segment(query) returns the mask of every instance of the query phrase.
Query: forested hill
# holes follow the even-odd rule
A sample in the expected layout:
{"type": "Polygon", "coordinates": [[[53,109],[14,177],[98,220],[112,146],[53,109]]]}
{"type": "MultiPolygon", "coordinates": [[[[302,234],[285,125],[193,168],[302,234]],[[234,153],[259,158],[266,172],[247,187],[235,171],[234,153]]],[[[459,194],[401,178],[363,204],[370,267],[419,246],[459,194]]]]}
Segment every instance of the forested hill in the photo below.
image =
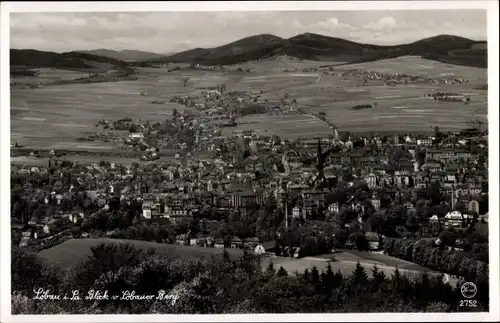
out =
{"type": "Polygon", "coordinates": [[[211,65],[229,65],[251,61],[255,61],[281,55],[286,55],[302,59],[322,61],[338,61],[352,63],[365,62],[410,55],[452,64],[487,68],[487,41],[476,41],[461,37],[449,35],[441,35],[406,44],[389,46],[382,46],[359,43],[343,39],[316,34],[304,33],[288,39],[266,34],[247,37],[225,45],[213,48],[197,48],[156,59],[148,60],[140,63],[167,63],[172,62],[195,63],[211,65]]]}

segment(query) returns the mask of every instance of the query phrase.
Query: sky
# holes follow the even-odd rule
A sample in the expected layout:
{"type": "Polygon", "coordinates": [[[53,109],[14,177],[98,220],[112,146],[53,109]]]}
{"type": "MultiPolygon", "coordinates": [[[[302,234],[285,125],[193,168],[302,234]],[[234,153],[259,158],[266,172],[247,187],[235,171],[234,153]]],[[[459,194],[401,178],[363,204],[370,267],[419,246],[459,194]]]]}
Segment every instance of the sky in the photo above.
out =
{"type": "Polygon", "coordinates": [[[455,10],[355,11],[226,11],[170,12],[100,12],[14,13],[10,14],[10,38],[11,48],[22,49],[33,49],[57,52],[98,49],[102,48],[118,50],[131,49],[162,53],[171,53],[198,47],[216,47],[249,36],[265,33],[287,38],[306,32],[341,38],[359,42],[381,45],[392,45],[406,43],[441,34],[452,34],[476,40],[487,40],[486,10],[457,9],[455,10]]]}

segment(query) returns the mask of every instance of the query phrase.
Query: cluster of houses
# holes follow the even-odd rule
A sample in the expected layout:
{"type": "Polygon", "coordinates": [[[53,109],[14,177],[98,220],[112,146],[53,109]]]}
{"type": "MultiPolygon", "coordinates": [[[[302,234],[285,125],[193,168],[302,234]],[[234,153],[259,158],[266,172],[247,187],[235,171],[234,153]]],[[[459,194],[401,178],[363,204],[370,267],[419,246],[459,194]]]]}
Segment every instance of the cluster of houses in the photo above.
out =
{"type": "Polygon", "coordinates": [[[375,71],[368,71],[363,69],[349,70],[345,70],[339,71],[332,68],[329,72],[325,71],[324,74],[333,75],[341,77],[345,76],[354,77],[359,77],[363,79],[365,85],[370,80],[383,80],[387,85],[392,86],[399,84],[457,84],[468,83],[469,81],[463,78],[453,77],[452,78],[448,77],[433,78],[409,75],[402,73],[386,73],[375,71]]]}
{"type": "Polygon", "coordinates": [[[274,241],[263,243],[261,243],[259,239],[255,237],[253,238],[242,239],[238,237],[234,237],[228,241],[224,241],[224,239],[219,238],[215,239],[211,236],[194,238],[188,233],[176,236],[175,243],[179,245],[213,248],[222,248],[241,249],[251,251],[258,255],[263,255],[274,247],[274,241]]]}

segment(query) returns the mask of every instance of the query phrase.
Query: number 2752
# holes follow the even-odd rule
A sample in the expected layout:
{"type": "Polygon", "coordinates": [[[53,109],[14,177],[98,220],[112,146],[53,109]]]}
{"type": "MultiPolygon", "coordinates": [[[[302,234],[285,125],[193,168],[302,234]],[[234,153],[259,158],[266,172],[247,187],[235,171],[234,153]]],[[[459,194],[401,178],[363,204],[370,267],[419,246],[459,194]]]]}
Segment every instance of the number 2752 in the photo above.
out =
{"type": "Polygon", "coordinates": [[[460,307],[466,307],[473,308],[477,307],[477,301],[475,300],[460,300],[460,307]]]}

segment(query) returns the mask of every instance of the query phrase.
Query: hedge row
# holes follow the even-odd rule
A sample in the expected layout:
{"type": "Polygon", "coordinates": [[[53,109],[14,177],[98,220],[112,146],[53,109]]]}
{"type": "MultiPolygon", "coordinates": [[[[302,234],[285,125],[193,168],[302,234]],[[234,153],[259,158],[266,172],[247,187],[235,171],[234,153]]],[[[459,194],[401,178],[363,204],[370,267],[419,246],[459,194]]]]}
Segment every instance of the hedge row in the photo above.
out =
{"type": "Polygon", "coordinates": [[[389,255],[419,264],[433,270],[447,273],[456,276],[460,276],[473,281],[487,281],[489,276],[489,266],[487,263],[470,258],[459,254],[452,249],[443,248],[430,245],[424,241],[416,241],[391,238],[386,238],[384,245],[384,252],[389,255]]]}

